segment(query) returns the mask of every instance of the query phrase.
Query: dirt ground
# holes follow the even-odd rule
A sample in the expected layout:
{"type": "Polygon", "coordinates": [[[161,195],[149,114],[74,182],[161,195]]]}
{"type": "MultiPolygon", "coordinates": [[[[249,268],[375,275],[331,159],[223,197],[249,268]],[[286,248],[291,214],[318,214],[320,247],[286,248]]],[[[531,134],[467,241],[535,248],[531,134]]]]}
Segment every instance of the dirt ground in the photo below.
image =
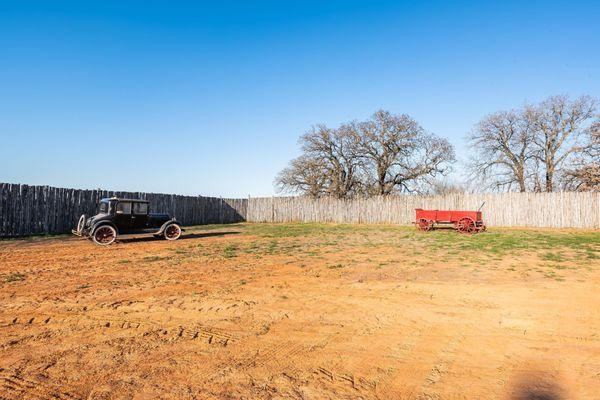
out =
{"type": "Polygon", "coordinates": [[[469,237],[450,231],[419,233],[411,227],[305,224],[240,224],[192,228],[177,242],[143,238],[125,240],[106,248],[69,236],[0,241],[0,399],[201,399],[205,398],[396,399],[600,399],[600,232],[517,230],[496,230],[469,237]]]}

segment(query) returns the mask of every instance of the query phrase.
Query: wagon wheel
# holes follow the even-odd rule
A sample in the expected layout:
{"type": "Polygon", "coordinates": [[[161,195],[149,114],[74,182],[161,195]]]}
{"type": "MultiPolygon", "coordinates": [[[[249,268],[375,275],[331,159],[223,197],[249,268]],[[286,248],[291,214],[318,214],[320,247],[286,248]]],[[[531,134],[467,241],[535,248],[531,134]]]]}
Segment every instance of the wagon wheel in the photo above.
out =
{"type": "Polygon", "coordinates": [[[165,239],[170,240],[176,240],[180,237],[181,233],[181,229],[179,225],[175,224],[171,224],[166,227],[164,234],[165,239]]]}
{"type": "Polygon", "coordinates": [[[418,229],[424,231],[428,231],[432,229],[433,225],[432,221],[428,220],[424,218],[422,218],[417,221],[417,225],[418,229]]]}
{"type": "Polygon", "coordinates": [[[108,225],[104,225],[97,228],[94,233],[93,238],[94,243],[101,245],[108,245],[112,244],[115,240],[117,236],[117,232],[112,226],[108,225]]]}
{"type": "Polygon", "coordinates": [[[459,232],[463,233],[468,234],[474,233],[476,230],[475,222],[470,218],[466,217],[459,220],[456,226],[456,228],[459,232]]]}

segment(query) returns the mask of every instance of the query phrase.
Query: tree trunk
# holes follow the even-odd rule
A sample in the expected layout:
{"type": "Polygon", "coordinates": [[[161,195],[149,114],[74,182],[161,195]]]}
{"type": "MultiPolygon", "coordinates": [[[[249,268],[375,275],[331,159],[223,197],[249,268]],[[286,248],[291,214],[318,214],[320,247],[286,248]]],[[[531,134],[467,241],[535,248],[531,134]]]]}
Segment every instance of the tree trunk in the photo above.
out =
{"type": "Polygon", "coordinates": [[[521,192],[526,192],[526,187],[524,174],[524,170],[521,168],[517,168],[517,179],[519,186],[520,193],[521,192]]]}
{"type": "Polygon", "coordinates": [[[549,168],[547,167],[546,171],[545,180],[545,188],[546,192],[553,192],[553,171],[549,168]]]}

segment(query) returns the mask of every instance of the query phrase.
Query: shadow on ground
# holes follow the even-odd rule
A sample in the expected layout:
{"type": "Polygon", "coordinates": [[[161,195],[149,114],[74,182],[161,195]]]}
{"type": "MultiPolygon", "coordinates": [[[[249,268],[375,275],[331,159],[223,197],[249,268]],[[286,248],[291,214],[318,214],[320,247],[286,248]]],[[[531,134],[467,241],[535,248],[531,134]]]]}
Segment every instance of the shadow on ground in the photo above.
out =
{"type": "MultiPolygon", "coordinates": [[[[213,237],[217,237],[231,235],[236,235],[242,233],[241,231],[222,231],[220,232],[214,232],[192,233],[188,234],[184,233],[181,236],[178,240],[183,240],[192,239],[213,237]]],[[[124,243],[145,242],[160,240],[165,240],[161,238],[156,238],[152,235],[136,236],[124,236],[117,239],[117,241],[124,243]]]]}
{"type": "Polygon", "coordinates": [[[563,386],[559,383],[559,379],[551,374],[535,371],[528,371],[512,379],[514,380],[510,400],[564,400],[568,398],[567,394],[563,386]]]}

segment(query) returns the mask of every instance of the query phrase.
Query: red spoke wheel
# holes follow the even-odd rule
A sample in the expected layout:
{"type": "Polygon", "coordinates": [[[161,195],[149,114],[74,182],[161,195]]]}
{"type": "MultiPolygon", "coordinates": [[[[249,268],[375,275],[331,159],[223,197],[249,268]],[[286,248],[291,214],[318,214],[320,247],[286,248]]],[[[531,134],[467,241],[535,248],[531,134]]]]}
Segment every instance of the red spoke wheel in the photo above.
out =
{"type": "Polygon", "coordinates": [[[102,245],[108,245],[112,244],[115,240],[117,236],[117,233],[114,227],[108,225],[104,225],[97,228],[94,233],[93,237],[93,241],[97,244],[102,245]]]}
{"type": "Polygon", "coordinates": [[[418,229],[424,231],[428,231],[432,229],[433,225],[432,221],[428,220],[424,218],[422,218],[417,221],[417,225],[418,229]]]}
{"type": "Polygon", "coordinates": [[[475,222],[470,218],[463,218],[457,222],[456,228],[459,232],[463,233],[468,234],[474,233],[476,230],[475,222]]]}
{"type": "Polygon", "coordinates": [[[165,239],[170,240],[177,240],[181,235],[181,228],[179,225],[175,224],[171,224],[166,227],[164,234],[165,239]]]}

